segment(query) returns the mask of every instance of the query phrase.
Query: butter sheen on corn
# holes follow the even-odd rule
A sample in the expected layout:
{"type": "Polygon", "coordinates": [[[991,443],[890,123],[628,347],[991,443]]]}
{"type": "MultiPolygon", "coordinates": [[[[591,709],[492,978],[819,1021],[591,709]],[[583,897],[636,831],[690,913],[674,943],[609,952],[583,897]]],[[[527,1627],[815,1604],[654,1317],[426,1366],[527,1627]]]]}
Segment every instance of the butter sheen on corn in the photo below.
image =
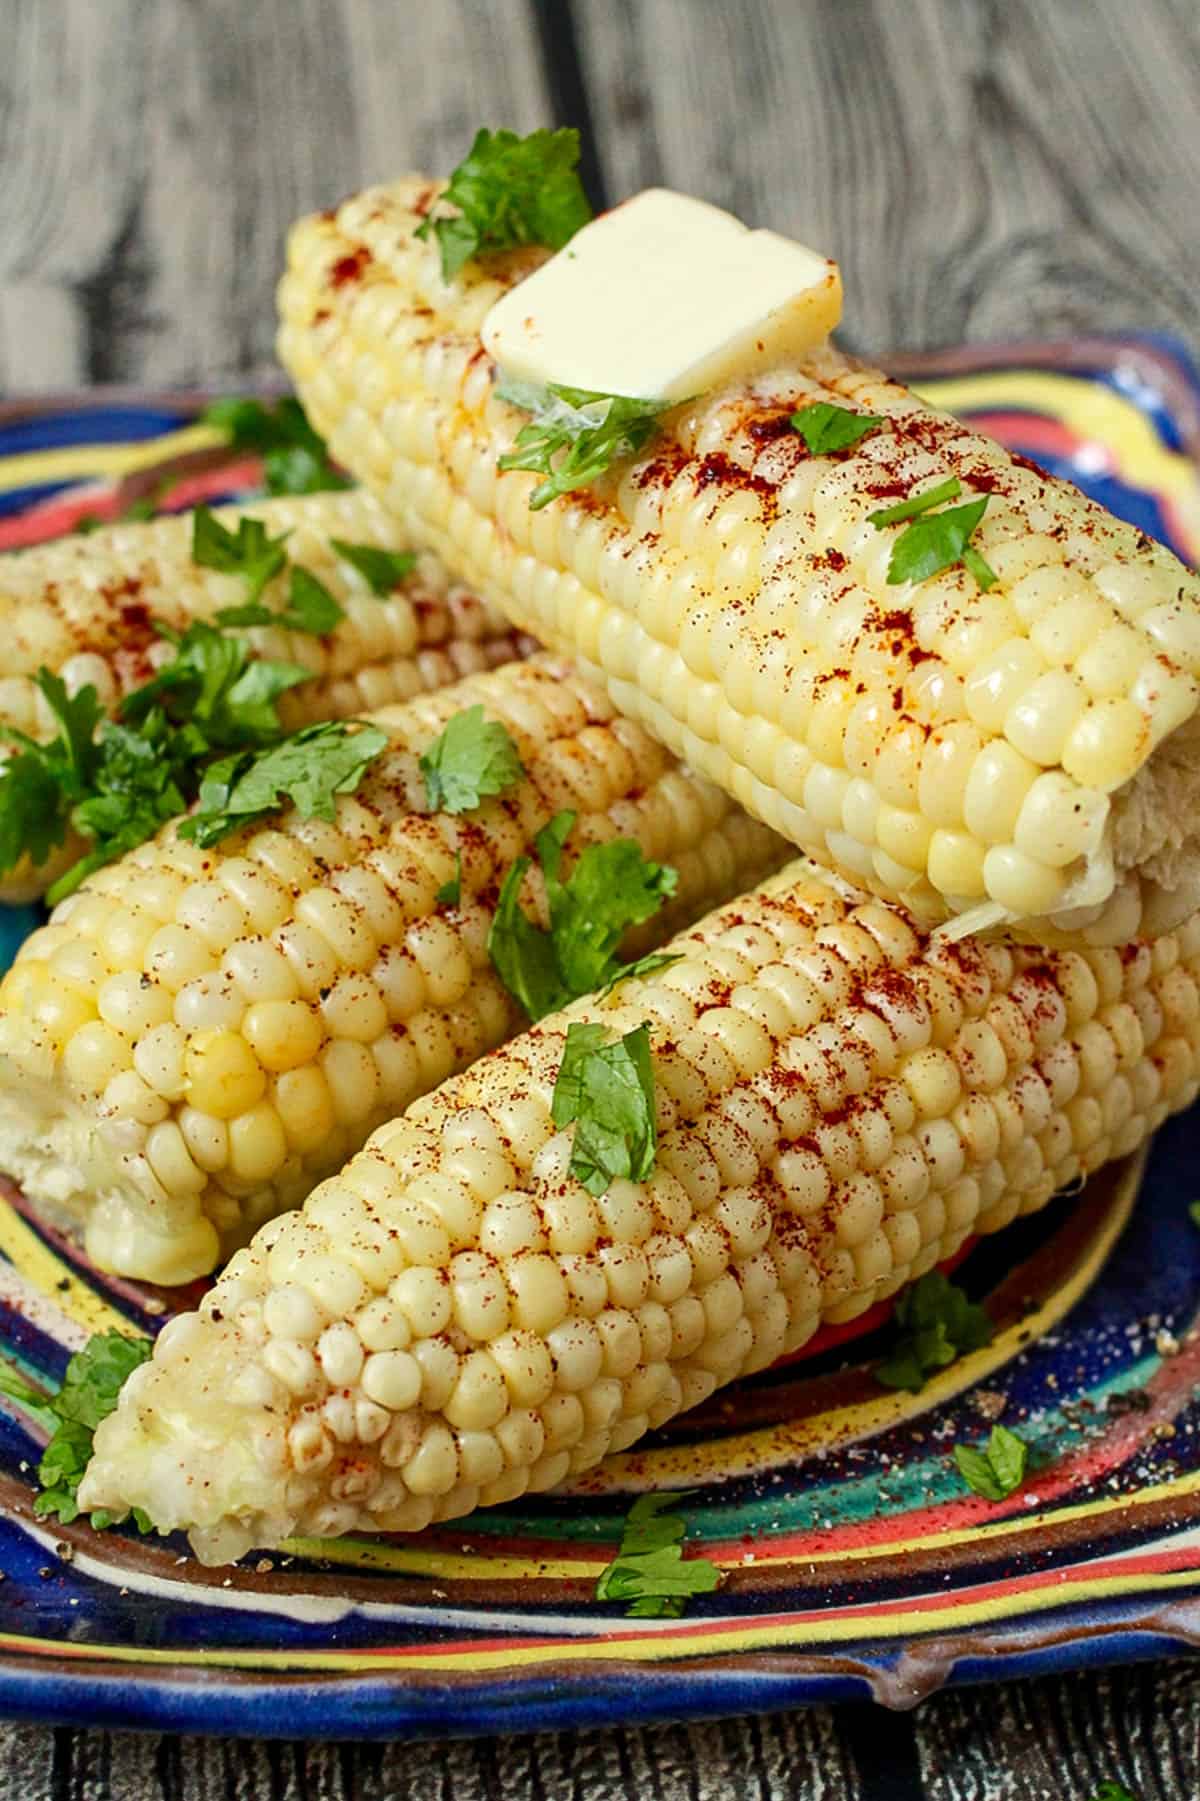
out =
{"type": "Polygon", "coordinates": [[[902,901],[919,919],[968,931],[1007,924],[1106,944],[1170,929],[1200,902],[1196,820],[1200,815],[1200,583],[1162,546],[886,378],[824,346],[799,362],[729,384],[677,409],[644,451],[585,490],[530,511],[535,475],[496,468],[526,417],[498,398],[479,334],[491,308],[543,259],[534,249],[483,259],[445,285],[434,248],[413,235],[438,188],[415,177],[364,194],[294,229],[280,296],[280,352],[309,412],[343,464],[376,491],[417,540],[437,548],[522,626],[602,673],[617,704],[795,844],[875,892],[902,901]],[[991,497],[972,542],[999,579],[985,595],[961,566],[918,584],[888,585],[888,564],[903,523],[876,529],[868,515],[954,475],[964,499],[991,497]],[[849,452],[813,457],[788,422],[793,411],[820,400],[885,419],[849,452]],[[337,283],[329,272],[354,254],[357,280],[337,283]]]}
{"type": "MultiPolygon", "coordinates": [[[[340,798],[334,824],[285,812],[203,851],[171,827],[94,876],[27,939],[0,987],[0,1164],[34,1201],[82,1229],[93,1262],[127,1276],[175,1284],[207,1273],[269,1217],[298,1202],[360,1145],[373,1128],[518,1028],[522,1016],[487,959],[486,939],[502,878],[559,810],[577,811],[567,860],[587,844],[625,835],[679,872],[674,901],[630,938],[635,953],[782,861],[783,844],[712,785],[683,771],[643,728],[618,718],[603,691],[556,657],[540,657],[481,674],[371,716],[393,739],[353,795],[340,798]],[[429,813],[418,758],[456,713],[477,703],[511,732],[527,776],[467,815],[429,813]],[[440,907],[436,894],[453,876],[461,855],[461,903],[440,907]]],[[[526,881],[533,914],[545,925],[541,874],[526,881]]]]}
{"type": "Polygon", "coordinates": [[[1110,1159],[1128,1153],[1200,1087],[1200,917],[1151,944],[1055,951],[997,942],[929,940],[908,916],[799,862],[672,942],[681,961],[551,1017],[413,1104],[295,1212],[264,1227],[193,1312],[171,1322],[99,1431],[80,1506],[145,1510],[160,1529],[186,1528],[201,1559],[217,1563],[291,1537],[410,1529],[555,1486],[741,1377],[804,1345],[821,1323],[850,1319],[954,1253],[970,1234],[995,1231],[1110,1159]],[[595,1199],[568,1172],[572,1132],[554,1130],[550,1102],[570,1021],[601,1020],[616,1034],[650,1022],[660,1137],[655,1171],[643,1184],[620,1180],[595,1199]]]}

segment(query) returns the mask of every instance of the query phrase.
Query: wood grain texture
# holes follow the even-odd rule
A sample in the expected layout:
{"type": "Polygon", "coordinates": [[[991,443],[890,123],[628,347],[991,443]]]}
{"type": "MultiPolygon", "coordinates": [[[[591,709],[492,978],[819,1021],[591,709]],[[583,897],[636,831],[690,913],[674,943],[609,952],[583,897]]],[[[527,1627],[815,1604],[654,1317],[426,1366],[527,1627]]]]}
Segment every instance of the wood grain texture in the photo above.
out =
{"type": "Polygon", "coordinates": [[[1086,328],[1171,327],[1195,342],[1200,236],[1192,227],[1200,197],[1200,8],[1191,0],[791,0],[616,0],[578,7],[584,62],[611,192],[621,194],[656,181],[693,190],[755,221],[774,225],[840,257],[848,296],[843,339],[859,348],[930,347],[971,338],[1063,333],[1086,328]]]}
{"type": "MultiPolygon", "coordinates": [[[[595,123],[585,160],[596,197],[666,180],[836,251],[847,270],[847,341],[869,350],[1096,328],[1167,327],[1198,343],[1193,295],[1200,289],[1200,83],[1200,9],[1194,0],[164,0],[161,0],[0,0],[0,390],[29,391],[103,380],[236,382],[271,364],[273,291],[284,229],[295,215],[406,166],[449,168],[478,124],[595,123]]],[[[911,1717],[858,1708],[701,1725],[422,1746],[293,1746],[0,1726],[0,1801],[691,1801],[1090,1801],[1102,1777],[1118,1777],[1143,1801],[1184,1801],[1200,1794],[1200,1665],[1175,1664],[937,1696],[911,1717]]]]}
{"type": "Polygon", "coordinates": [[[274,329],[273,295],[286,227],[299,213],[329,204],[367,181],[411,167],[446,167],[457,158],[479,120],[495,120],[525,131],[546,120],[548,103],[535,22],[524,0],[98,0],[0,0],[4,53],[0,88],[0,387],[11,392],[118,379],[163,384],[245,377],[271,366],[274,329]]]}

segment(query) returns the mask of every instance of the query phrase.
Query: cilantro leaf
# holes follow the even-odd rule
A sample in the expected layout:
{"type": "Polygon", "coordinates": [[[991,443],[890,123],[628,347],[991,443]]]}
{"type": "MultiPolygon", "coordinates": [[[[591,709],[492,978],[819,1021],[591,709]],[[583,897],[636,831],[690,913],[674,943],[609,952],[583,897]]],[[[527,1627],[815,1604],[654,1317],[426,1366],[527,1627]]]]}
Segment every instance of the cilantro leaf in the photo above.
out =
{"type": "Polygon", "coordinates": [[[357,570],[364,578],[375,595],[382,598],[391,594],[407,577],[416,566],[416,553],[412,551],[397,552],[366,544],[355,544],[335,538],[330,543],[339,557],[357,570]]]}
{"type": "Polygon", "coordinates": [[[990,496],[985,495],[973,501],[920,518],[910,525],[894,545],[889,562],[887,581],[892,585],[908,581],[923,581],[960,562],[969,563],[970,571],[985,591],[996,581],[995,574],[978,553],[969,546],[969,539],[985,512],[990,496]]]}
{"type": "Polygon", "coordinates": [[[612,1044],[604,1043],[606,1028],[602,1023],[570,1023],[550,1109],[555,1126],[576,1125],[568,1171],[593,1195],[605,1194],[614,1177],[642,1181],[653,1171],[656,1145],[654,1083],[648,1025],[641,1024],[612,1044]]]}
{"type": "Polygon", "coordinates": [[[206,848],[290,800],[303,816],[334,820],[336,796],[354,791],[370,763],[388,746],[387,734],[373,725],[351,731],[354,721],[328,721],[309,726],[263,750],[238,752],[209,765],[201,783],[198,810],[180,826],[180,834],[206,848]]]}
{"type": "Polygon", "coordinates": [[[64,841],[72,805],[87,793],[95,765],[94,731],[103,714],[94,686],[88,684],[71,697],[61,677],[43,666],[34,679],[59,726],[57,737],[42,745],[12,727],[0,727],[0,735],[20,747],[0,768],[0,870],[12,869],[26,852],[36,864],[44,862],[52,849],[64,841]]]}
{"type": "Polygon", "coordinates": [[[200,414],[201,420],[223,431],[232,447],[263,456],[264,488],[269,495],[302,494],[349,487],[351,483],[332,465],[324,441],[311,425],[298,401],[289,395],[270,405],[251,398],[226,397],[213,402],[200,414]]]}
{"type": "Polygon", "coordinates": [[[540,129],[523,138],[510,130],[479,129],[469,152],[453,172],[441,199],[458,210],[453,216],[427,217],[415,235],[438,242],[444,280],[453,281],[465,263],[481,252],[528,244],[541,244],[557,251],[593,216],[577,172],[580,150],[579,133],[572,129],[540,129]]]}
{"type": "Polygon", "coordinates": [[[630,1509],[617,1555],[597,1579],[595,1598],[627,1601],[627,1613],[634,1617],[679,1617],[691,1595],[715,1591],[722,1579],[719,1569],[705,1558],[683,1559],[681,1545],[686,1529],[683,1519],[664,1511],[688,1498],[686,1494],[658,1493],[640,1497],[630,1509]]]}
{"type": "Polygon", "coordinates": [[[462,862],[461,849],[456,847],[454,872],[453,876],[440,886],[436,892],[435,899],[438,905],[454,908],[460,906],[462,883],[462,862]]]}
{"type": "Polygon", "coordinates": [[[885,422],[882,416],[864,415],[828,402],[815,402],[792,414],[790,423],[803,439],[808,450],[814,455],[825,455],[852,447],[885,422]]]}
{"type": "MultiPolygon", "coordinates": [[[[530,859],[518,859],[505,877],[489,933],[489,955],[506,986],[534,1020],[597,988],[608,987],[628,973],[617,964],[615,952],[627,929],[650,918],[676,889],[676,870],[647,860],[634,840],[621,838],[585,847],[565,883],[560,877],[562,854],[577,815],[568,810],[558,813],[537,836],[534,842],[545,879],[549,932],[531,923],[518,905],[518,893],[530,859]]],[[[655,968],[662,963],[642,960],[655,968]]]]}
{"type": "Polygon", "coordinates": [[[319,636],[327,636],[344,617],[344,610],[327,586],[308,570],[301,566],[294,566],[289,573],[289,601],[281,615],[282,621],[296,630],[319,636]]]}
{"type": "Polygon", "coordinates": [[[534,416],[518,433],[513,451],[499,457],[499,469],[535,471],[546,477],[533,491],[528,505],[537,511],[553,499],[594,482],[616,459],[637,454],[653,434],[659,414],[678,403],[605,394],[554,384],[545,387],[504,381],[496,384],[497,395],[534,416]]]}
{"type": "MultiPolygon", "coordinates": [[[[149,1340],[133,1340],[116,1331],[93,1335],[69,1361],[61,1388],[56,1395],[40,1396],[0,1368],[0,1390],[32,1409],[51,1433],[37,1471],[41,1490],[34,1503],[39,1515],[52,1515],[69,1524],[78,1517],[77,1491],[91,1455],[94,1430],[115,1408],[122,1387],[129,1375],[152,1355],[149,1340]]],[[[91,1522],[98,1527],[111,1523],[112,1515],[96,1513],[91,1522]]],[[[144,1531],[151,1528],[143,1515],[137,1521],[144,1531]]]]}
{"type": "Polygon", "coordinates": [[[517,748],[505,727],[500,722],[485,720],[483,704],[476,704],[454,715],[439,736],[419,758],[419,766],[424,777],[429,808],[457,814],[475,809],[485,797],[498,795],[514,785],[524,774],[517,748]]]}
{"type": "Polygon", "coordinates": [[[160,709],[149,715],[139,731],[109,720],[103,721],[97,745],[97,759],[89,794],[72,809],[71,823],[93,840],[92,848],[50,886],[46,896],[52,906],[75,890],[89,874],[150,838],[165,821],[185,810],[188,801],[180,785],[188,751],[188,740],[171,729],[160,709]]]}
{"type": "Polygon", "coordinates": [[[299,665],[265,659],[253,659],[248,644],[237,638],[227,636],[206,621],[195,621],[180,635],[160,622],[155,629],[175,646],[175,657],[152,678],[125,698],[120,709],[122,720],[137,724],[156,706],[162,706],[174,723],[190,727],[213,750],[268,743],[282,735],[276,704],[279,695],[311,677],[312,672],[299,665]]]}
{"type": "Polygon", "coordinates": [[[1015,1492],[1024,1479],[1028,1456],[1028,1447],[1018,1436],[1000,1424],[992,1428],[986,1449],[982,1452],[972,1447],[956,1445],[953,1454],[960,1473],[967,1485],[974,1493],[993,1501],[1001,1501],[1015,1492]]]}
{"type": "Polygon", "coordinates": [[[1122,1784],[1112,1779],[1106,1779],[1100,1785],[1093,1796],[1091,1801],[1137,1801],[1136,1797],[1122,1784]]]}
{"type": "Polygon", "coordinates": [[[991,1341],[993,1326],[984,1308],[969,1301],[964,1291],[939,1272],[931,1271],[905,1290],[897,1301],[894,1318],[899,1330],[896,1345],[875,1370],[876,1379],[888,1387],[919,1391],[931,1373],[954,1362],[959,1355],[979,1348],[991,1341]]]}
{"type": "Polygon", "coordinates": [[[868,522],[878,530],[890,524],[914,519],[949,500],[956,498],[962,490],[960,481],[953,476],[935,486],[885,508],[877,509],[868,516],[868,522]]]}
{"type": "Polygon", "coordinates": [[[269,581],[282,570],[286,562],[285,542],[287,534],[272,540],[262,521],[246,515],[239,516],[236,532],[225,527],[208,507],[199,504],[193,513],[192,558],[198,565],[241,576],[246,584],[249,603],[256,602],[269,581]]]}

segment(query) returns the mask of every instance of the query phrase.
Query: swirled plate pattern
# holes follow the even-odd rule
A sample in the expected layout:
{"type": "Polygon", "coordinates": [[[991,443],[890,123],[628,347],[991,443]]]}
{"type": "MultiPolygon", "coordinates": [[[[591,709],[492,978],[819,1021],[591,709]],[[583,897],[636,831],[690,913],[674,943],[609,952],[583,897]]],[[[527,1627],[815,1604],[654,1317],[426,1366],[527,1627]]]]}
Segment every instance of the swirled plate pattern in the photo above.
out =
{"type": "MultiPolygon", "coordinates": [[[[1200,1147],[1200,1109],[1167,1125],[1152,1150],[970,1253],[957,1276],[992,1311],[994,1342],[940,1374],[919,1397],[883,1391],[869,1375],[887,1326],[874,1314],[793,1364],[745,1382],[554,1496],[484,1513],[422,1535],[297,1544],[224,1573],[201,1570],[180,1541],[38,1521],[31,1509],[38,1431],[16,1404],[0,1404],[0,1713],[33,1719],[263,1735],[365,1737],[494,1731],[721,1714],[869,1695],[905,1707],[941,1686],[1178,1651],[1200,1641],[1200,1232],[1187,1214],[1200,1147]],[[631,1619],[593,1596],[634,1493],[687,1489],[688,1546],[722,1566],[724,1583],[677,1620],[631,1619]],[[965,1492],[949,1453],[1000,1416],[1032,1444],[1028,1481],[997,1506],[965,1492]]],[[[954,351],[891,365],[929,396],[1083,487],[1194,562],[1200,559],[1200,379],[1181,345],[1141,337],[954,351]]],[[[168,510],[253,490],[260,470],[196,420],[198,397],[109,392],[0,407],[0,551],[35,542],[150,493],[168,510]]],[[[0,1352],[17,1372],[53,1378],[94,1328],[148,1333],[192,1299],[101,1277],[7,1187],[0,1194],[0,1352]]],[[[34,915],[0,909],[0,960],[7,960],[34,915]]]]}

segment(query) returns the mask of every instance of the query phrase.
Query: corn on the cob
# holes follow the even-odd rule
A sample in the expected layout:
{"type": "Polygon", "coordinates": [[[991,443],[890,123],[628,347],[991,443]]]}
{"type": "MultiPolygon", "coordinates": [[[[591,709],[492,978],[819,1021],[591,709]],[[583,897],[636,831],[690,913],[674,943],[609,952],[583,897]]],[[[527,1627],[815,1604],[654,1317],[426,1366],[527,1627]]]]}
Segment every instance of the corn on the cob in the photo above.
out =
{"type": "Polygon", "coordinates": [[[531,249],[467,265],[453,285],[442,282],[436,247],[413,236],[438,189],[415,178],[369,192],[295,228],[280,294],[280,353],[314,419],[344,464],[376,491],[417,540],[437,548],[525,628],[601,670],[618,705],[809,854],[931,923],[957,917],[964,932],[1019,921],[1036,937],[1053,927],[1106,944],[1171,928],[1200,902],[1200,584],[1165,548],[881,375],[825,347],[802,365],[708,394],[668,415],[645,451],[588,489],[529,510],[535,475],[496,468],[526,417],[497,398],[479,327],[492,303],[545,254],[531,249]],[[986,594],[960,565],[923,582],[888,585],[889,559],[903,525],[872,525],[872,511],[951,476],[991,502],[973,540],[998,579],[986,594]],[[789,422],[793,410],[821,401],[882,417],[883,426],[837,457],[811,455],[789,422]]]}
{"type": "MultiPolygon", "coordinates": [[[[104,1268],[170,1284],[206,1273],[268,1217],[297,1203],[383,1120],[518,1028],[521,1016],[489,962],[485,941],[505,870],[560,808],[576,810],[572,849],[624,835],[679,872],[675,897],[631,942],[637,952],[781,862],[783,844],[708,783],[683,771],[644,729],[616,717],[602,689],[546,656],[477,676],[372,716],[394,740],[353,796],[339,800],[336,825],[288,815],[202,851],[171,828],[95,876],[27,940],[0,988],[0,1163],[32,1198],[83,1224],[89,1256],[104,1268]],[[525,763],[526,778],[465,816],[428,812],[417,757],[461,709],[478,704],[507,727],[525,763]],[[454,875],[461,852],[461,899],[440,905],[437,890],[454,875]]],[[[540,876],[527,878],[532,902],[545,909],[540,876]]]]}
{"type": "Polygon", "coordinates": [[[95,1437],[95,1459],[78,1498],[84,1507],[143,1507],[159,1527],[187,1527],[200,1556],[215,1562],[290,1535],[409,1529],[556,1484],[701,1400],[714,1388],[802,1346],[821,1322],[849,1319],[954,1252],[968,1234],[993,1231],[1045,1203],[1056,1190],[1133,1147],[1200,1088],[1200,917],[1152,944],[1061,951],[924,937],[906,915],[800,863],[673,942],[683,961],[552,1017],[411,1106],[294,1213],[269,1225],[235,1258],[197,1312],[174,1320],[95,1437]],[[570,1174],[571,1130],[555,1131],[549,1107],[570,1021],[651,1027],[659,1136],[656,1166],[643,1184],[619,1179],[597,1200],[570,1174]]]}
{"type": "MultiPolygon", "coordinates": [[[[313,679],[282,695],[278,711],[286,729],[392,704],[521,655],[524,643],[496,611],[446,574],[433,555],[425,554],[392,595],[375,598],[358,572],[336,555],[331,539],[389,549],[403,548],[401,535],[380,504],[363,490],[350,490],[215,509],[217,518],[232,530],[243,515],[261,519],[272,537],[288,532],[288,556],[316,574],[345,610],[345,617],[326,638],[275,626],[244,628],[255,653],[310,668],[313,679]]],[[[195,563],[191,553],[191,515],[104,527],[87,536],[68,537],[7,556],[0,565],[0,627],[6,636],[6,675],[0,678],[0,721],[42,741],[54,734],[55,721],[33,678],[43,664],[61,675],[71,693],[90,682],[109,708],[172,654],[153,626],[157,618],[180,630],[246,598],[240,578],[195,563]]],[[[35,898],[80,855],[80,841],[75,839],[37,868],[26,860],[0,882],[0,900],[12,903],[35,898]]]]}

